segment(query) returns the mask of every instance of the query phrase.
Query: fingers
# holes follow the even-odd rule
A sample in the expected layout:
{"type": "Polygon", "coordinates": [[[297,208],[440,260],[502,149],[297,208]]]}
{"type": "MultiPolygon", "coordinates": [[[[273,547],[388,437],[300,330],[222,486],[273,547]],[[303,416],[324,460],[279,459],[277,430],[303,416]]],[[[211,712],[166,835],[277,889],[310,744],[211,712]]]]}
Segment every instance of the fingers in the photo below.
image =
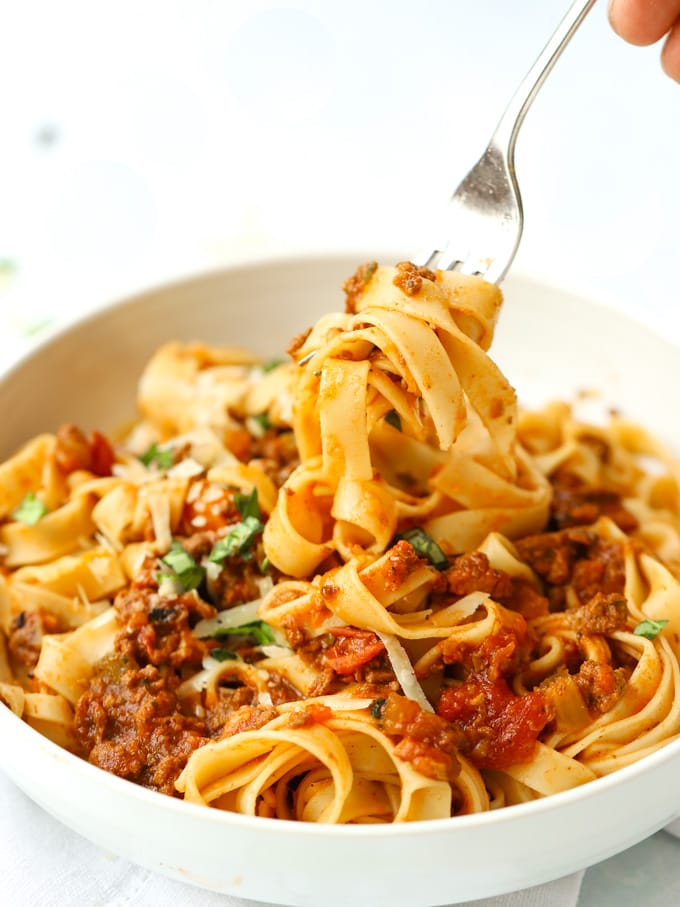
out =
{"type": "MultiPolygon", "coordinates": [[[[680,0],[610,0],[609,9],[609,17],[612,27],[624,40],[637,45],[649,45],[659,40],[673,28],[680,19],[680,0]]],[[[678,52],[675,46],[680,39],[675,35],[670,53],[674,62],[678,52]]]]}
{"type": "Polygon", "coordinates": [[[679,82],[680,82],[680,21],[678,21],[673,28],[664,45],[662,52],[661,60],[663,68],[667,75],[679,82]]]}

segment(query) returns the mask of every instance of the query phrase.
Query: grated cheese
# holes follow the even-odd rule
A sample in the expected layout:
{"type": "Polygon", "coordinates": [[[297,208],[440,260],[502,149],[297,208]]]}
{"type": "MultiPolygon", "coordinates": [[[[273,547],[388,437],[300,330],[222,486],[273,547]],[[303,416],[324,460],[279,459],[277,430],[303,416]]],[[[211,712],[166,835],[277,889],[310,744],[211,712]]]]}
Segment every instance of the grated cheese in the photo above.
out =
{"type": "Polygon", "coordinates": [[[424,711],[435,712],[419,683],[407,654],[395,635],[378,632],[376,633],[384,644],[395,675],[406,697],[417,702],[424,711]]]}

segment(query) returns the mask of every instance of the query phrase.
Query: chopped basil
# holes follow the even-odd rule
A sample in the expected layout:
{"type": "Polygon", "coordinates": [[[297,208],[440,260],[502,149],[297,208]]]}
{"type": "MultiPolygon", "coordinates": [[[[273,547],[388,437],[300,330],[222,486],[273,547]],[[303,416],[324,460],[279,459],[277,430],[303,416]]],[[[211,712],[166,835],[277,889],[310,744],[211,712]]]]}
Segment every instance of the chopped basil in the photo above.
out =
{"type": "Polygon", "coordinates": [[[257,645],[261,645],[270,644],[275,642],[274,636],[271,628],[265,621],[258,620],[236,627],[219,627],[212,636],[216,639],[221,639],[228,636],[245,636],[252,637],[257,645]]]}
{"type": "Polygon", "coordinates": [[[395,409],[391,409],[385,416],[385,421],[390,425],[399,431],[403,430],[402,429],[401,420],[398,413],[395,409]]]}
{"type": "Polygon", "coordinates": [[[173,462],[173,454],[171,450],[160,448],[156,442],[153,442],[142,455],[139,456],[139,460],[148,467],[154,463],[161,469],[167,469],[171,467],[173,462]]]}
{"type": "Polygon", "coordinates": [[[649,640],[653,640],[663,629],[668,623],[667,619],[656,620],[648,618],[638,624],[633,631],[635,635],[644,637],[649,640]]]}
{"type": "Polygon", "coordinates": [[[262,574],[266,573],[270,566],[270,561],[268,557],[265,557],[258,565],[259,569],[262,574]]]}
{"type": "Polygon", "coordinates": [[[148,614],[148,618],[150,622],[161,622],[167,620],[175,614],[175,609],[162,607],[151,608],[148,614]]]}
{"type": "Polygon", "coordinates": [[[184,591],[189,591],[198,587],[204,578],[205,571],[183,547],[180,542],[174,539],[167,554],[160,560],[171,569],[173,577],[178,579],[184,591]]]}
{"type": "Polygon", "coordinates": [[[261,513],[259,505],[257,488],[254,488],[249,495],[237,493],[234,496],[234,502],[239,512],[244,519],[248,517],[253,517],[258,520],[261,520],[261,513]]]}
{"type": "Polygon", "coordinates": [[[448,568],[449,564],[448,558],[436,542],[420,527],[416,527],[398,534],[395,538],[398,540],[402,539],[409,542],[420,557],[426,557],[435,568],[439,570],[444,570],[448,568]]]}
{"type": "Polygon", "coordinates": [[[378,721],[382,719],[384,712],[386,702],[386,698],[379,698],[374,700],[371,704],[370,709],[370,713],[372,717],[378,721]]]}
{"type": "MultiPolygon", "coordinates": [[[[254,423],[263,434],[271,428],[271,422],[269,416],[266,412],[256,414],[248,417],[248,419],[254,423]]],[[[256,433],[251,427],[251,434],[256,433]]]]}
{"type": "Polygon", "coordinates": [[[263,372],[267,373],[272,371],[281,365],[285,364],[286,360],[279,358],[273,358],[263,363],[261,367],[263,372]]]}
{"type": "Polygon", "coordinates": [[[228,557],[238,554],[246,560],[252,557],[251,547],[255,538],[265,528],[259,519],[249,514],[243,521],[233,526],[229,533],[218,541],[210,553],[209,561],[221,564],[228,557]]]}
{"type": "Polygon", "coordinates": [[[209,655],[219,662],[238,659],[238,655],[230,650],[223,647],[217,647],[210,650],[209,655]]]}
{"type": "Polygon", "coordinates": [[[44,516],[49,512],[47,507],[32,491],[27,493],[15,510],[11,513],[11,517],[15,520],[30,526],[34,525],[44,516]]]}

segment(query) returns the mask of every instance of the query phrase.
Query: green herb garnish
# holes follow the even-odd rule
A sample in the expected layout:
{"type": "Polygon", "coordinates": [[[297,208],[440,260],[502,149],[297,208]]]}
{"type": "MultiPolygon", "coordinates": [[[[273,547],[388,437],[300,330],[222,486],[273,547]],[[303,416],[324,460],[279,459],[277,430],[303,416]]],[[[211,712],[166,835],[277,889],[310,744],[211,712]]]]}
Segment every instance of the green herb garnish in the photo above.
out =
{"type": "Polygon", "coordinates": [[[413,547],[418,555],[427,558],[434,567],[439,570],[444,570],[448,568],[449,564],[448,558],[436,542],[420,527],[416,527],[398,534],[395,538],[397,540],[403,539],[409,542],[413,547]]]}
{"type": "Polygon", "coordinates": [[[272,371],[278,367],[284,364],[286,360],[279,358],[272,358],[262,364],[261,368],[264,373],[268,373],[272,371]]]}
{"type": "Polygon", "coordinates": [[[386,702],[386,698],[379,698],[374,700],[371,704],[370,709],[370,713],[373,718],[378,721],[383,718],[386,702]]]}
{"type": "Polygon", "coordinates": [[[237,493],[234,496],[234,502],[236,507],[243,518],[253,517],[258,520],[261,520],[261,512],[258,499],[258,493],[255,487],[249,495],[237,493]]]}
{"type": "Polygon", "coordinates": [[[204,578],[205,571],[183,547],[180,542],[174,540],[168,552],[161,560],[172,572],[171,576],[178,579],[184,591],[189,591],[198,587],[204,578]]]}
{"type": "Polygon", "coordinates": [[[27,493],[21,502],[11,514],[11,517],[15,520],[30,526],[34,525],[44,516],[49,512],[47,507],[32,491],[27,493]]]}
{"type": "Polygon", "coordinates": [[[401,420],[398,413],[395,409],[391,409],[385,416],[385,421],[394,428],[401,432],[402,429],[401,420]]]}
{"type": "Polygon", "coordinates": [[[209,655],[219,662],[230,660],[237,660],[238,656],[236,653],[223,647],[217,647],[210,650],[209,655]]]}
{"type": "Polygon", "coordinates": [[[259,427],[263,432],[268,431],[271,427],[271,422],[269,416],[266,412],[262,412],[264,413],[256,414],[250,417],[259,427]]]}
{"type": "Polygon", "coordinates": [[[638,624],[633,631],[634,635],[641,636],[649,640],[653,640],[663,629],[668,623],[668,619],[655,620],[648,618],[638,624]]]}
{"type": "Polygon", "coordinates": [[[213,638],[219,639],[229,636],[245,636],[252,637],[257,645],[262,645],[274,643],[275,641],[272,629],[268,623],[258,620],[236,627],[221,627],[217,629],[213,635],[213,638]]]}
{"type": "Polygon", "coordinates": [[[153,462],[161,469],[167,469],[171,467],[173,462],[173,454],[171,450],[160,448],[156,442],[153,442],[144,453],[140,455],[138,459],[148,468],[153,462]]]}
{"type": "Polygon", "coordinates": [[[234,502],[243,519],[240,523],[235,524],[228,533],[216,543],[209,556],[210,561],[221,564],[226,558],[237,554],[247,560],[252,557],[251,548],[256,536],[263,531],[264,526],[261,520],[261,514],[256,488],[248,495],[238,493],[234,495],[234,502]]]}
{"type": "Polygon", "coordinates": [[[209,555],[209,561],[221,564],[226,558],[238,554],[248,561],[252,556],[251,547],[256,536],[261,533],[264,527],[260,520],[252,516],[248,516],[241,522],[233,526],[229,533],[218,541],[209,555]]]}

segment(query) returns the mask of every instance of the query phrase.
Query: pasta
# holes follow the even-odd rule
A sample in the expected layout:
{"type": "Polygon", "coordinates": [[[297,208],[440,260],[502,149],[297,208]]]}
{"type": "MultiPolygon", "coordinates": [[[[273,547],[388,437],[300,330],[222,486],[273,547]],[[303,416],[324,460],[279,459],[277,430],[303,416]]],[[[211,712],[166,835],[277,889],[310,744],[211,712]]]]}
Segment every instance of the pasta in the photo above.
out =
{"type": "Polygon", "coordinates": [[[240,350],[173,341],[154,353],[139,381],[137,421],[116,439],[68,425],[30,440],[0,467],[0,701],[37,731],[97,766],[149,788],[215,809],[280,819],[332,823],[404,822],[464,815],[532,800],[582,785],[640,759],[680,735],[680,488],[677,462],[654,437],[616,414],[603,426],[586,423],[563,401],[525,412],[489,353],[502,300],[499,289],[477,277],[423,269],[404,261],[395,268],[364,265],[345,283],[346,311],[327,314],[289,346],[290,360],[263,363],[240,350]]]}

